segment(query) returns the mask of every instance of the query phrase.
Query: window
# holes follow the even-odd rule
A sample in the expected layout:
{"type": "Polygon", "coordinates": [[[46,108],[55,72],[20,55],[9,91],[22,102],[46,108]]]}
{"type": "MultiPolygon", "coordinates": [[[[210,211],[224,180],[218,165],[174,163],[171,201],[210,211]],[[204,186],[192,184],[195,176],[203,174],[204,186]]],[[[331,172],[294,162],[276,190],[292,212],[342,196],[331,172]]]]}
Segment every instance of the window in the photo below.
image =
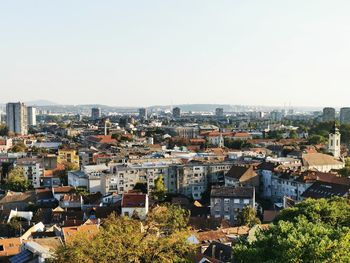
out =
{"type": "Polygon", "coordinates": [[[250,200],[248,199],[244,199],[244,204],[249,204],[250,202],[250,200]]]}
{"type": "Polygon", "coordinates": [[[223,217],[227,220],[230,220],[230,215],[226,215],[223,217]]]}
{"type": "Polygon", "coordinates": [[[216,203],[214,204],[220,204],[221,203],[221,199],[217,198],[216,198],[214,202],[216,203]]]}
{"type": "Polygon", "coordinates": [[[240,202],[240,200],[238,199],[234,199],[234,204],[239,204],[240,202]]]}
{"type": "Polygon", "coordinates": [[[225,204],[229,204],[230,203],[230,199],[226,198],[225,197],[224,202],[225,204]]]}

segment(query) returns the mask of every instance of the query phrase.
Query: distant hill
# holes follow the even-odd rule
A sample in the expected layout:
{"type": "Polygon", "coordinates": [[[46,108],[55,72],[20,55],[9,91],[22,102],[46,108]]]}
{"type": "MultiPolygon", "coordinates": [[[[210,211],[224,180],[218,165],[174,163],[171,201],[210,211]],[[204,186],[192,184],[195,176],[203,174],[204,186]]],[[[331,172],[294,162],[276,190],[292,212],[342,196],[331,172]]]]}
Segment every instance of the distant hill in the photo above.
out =
{"type": "Polygon", "coordinates": [[[24,103],[28,106],[56,106],[60,104],[47,100],[35,100],[33,101],[29,101],[24,103]]]}

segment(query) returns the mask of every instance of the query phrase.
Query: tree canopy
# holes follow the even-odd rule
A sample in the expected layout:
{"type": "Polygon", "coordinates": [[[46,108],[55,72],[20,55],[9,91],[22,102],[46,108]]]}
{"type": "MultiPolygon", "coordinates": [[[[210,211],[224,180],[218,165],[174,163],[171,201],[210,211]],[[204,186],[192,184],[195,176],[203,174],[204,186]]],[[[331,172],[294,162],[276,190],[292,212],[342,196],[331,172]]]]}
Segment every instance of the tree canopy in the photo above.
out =
{"type": "Polygon", "coordinates": [[[155,181],[155,184],[153,193],[155,197],[159,200],[164,200],[166,192],[167,191],[164,183],[164,179],[163,176],[159,176],[155,181]]]}
{"type": "Polygon", "coordinates": [[[307,200],[298,204],[292,208],[284,210],[272,225],[267,229],[257,233],[256,240],[251,243],[245,240],[241,240],[239,244],[234,247],[234,257],[237,262],[341,262],[350,262],[350,228],[350,206],[348,200],[343,198],[330,198],[332,199],[307,200]]]}
{"type": "Polygon", "coordinates": [[[24,173],[23,169],[19,167],[16,167],[10,171],[5,185],[6,189],[17,192],[23,192],[29,189],[29,183],[28,181],[24,175],[24,173]]]}
{"type": "Polygon", "coordinates": [[[8,127],[4,124],[0,124],[0,136],[8,136],[9,132],[8,127]]]}
{"type": "Polygon", "coordinates": [[[22,152],[26,152],[27,150],[27,149],[26,145],[22,142],[19,142],[13,146],[10,150],[10,151],[15,153],[22,152]]]}
{"type": "Polygon", "coordinates": [[[185,210],[172,206],[167,207],[159,207],[152,211],[147,220],[143,222],[125,217],[120,217],[113,214],[103,223],[98,234],[91,238],[83,235],[79,235],[66,245],[59,248],[56,252],[53,262],[59,263],[64,262],[78,262],[85,263],[100,262],[104,263],[111,262],[166,262],[189,262],[194,253],[195,249],[187,240],[190,234],[187,226],[188,214],[185,210]]]}
{"type": "Polygon", "coordinates": [[[240,225],[245,225],[250,227],[254,227],[253,226],[261,223],[258,217],[257,216],[256,210],[253,208],[248,206],[244,208],[243,208],[241,212],[239,213],[237,218],[239,226],[240,225]]]}

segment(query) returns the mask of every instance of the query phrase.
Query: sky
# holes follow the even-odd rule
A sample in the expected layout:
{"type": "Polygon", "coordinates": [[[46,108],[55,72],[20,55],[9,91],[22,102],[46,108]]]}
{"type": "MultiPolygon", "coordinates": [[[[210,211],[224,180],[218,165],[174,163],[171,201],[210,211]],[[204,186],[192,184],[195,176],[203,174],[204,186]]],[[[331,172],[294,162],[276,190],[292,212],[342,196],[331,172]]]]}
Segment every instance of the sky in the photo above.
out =
{"type": "Polygon", "coordinates": [[[62,0],[58,1],[36,0],[0,0],[0,102],[44,99],[63,104],[103,104],[117,106],[141,106],[200,103],[293,106],[350,106],[350,0],[343,0],[188,0],[62,0]]]}

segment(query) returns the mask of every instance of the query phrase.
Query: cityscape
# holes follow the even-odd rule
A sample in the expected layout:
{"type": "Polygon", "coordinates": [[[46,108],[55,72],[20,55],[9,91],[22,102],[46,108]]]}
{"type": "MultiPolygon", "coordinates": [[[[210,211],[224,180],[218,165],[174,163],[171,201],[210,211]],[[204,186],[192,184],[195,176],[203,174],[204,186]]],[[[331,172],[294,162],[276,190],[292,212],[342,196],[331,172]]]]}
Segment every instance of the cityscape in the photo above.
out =
{"type": "MultiPolygon", "coordinates": [[[[300,112],[290,108],[267,111],[253,111],[248,107],[239,112],[217,108],[209,112],[184,111],[179,107],[155,109],[143,108],[111,113],[96,107],[85,113],[62,112],[57,109],[48,110],[46,106],[29,106],[21,102],[9,102],[4,108],[0,132],[1,192],[0,257],[11,262],[93,262],[107,262],[101,259],[89,259],[90,255],[80,254],[88,242],[95,245],[99,242],[123,242],[132,231],[138,245],[144,241],[147,250],[138,255],[117,249],[107,257],[109,262],[118,262],[119,255],[127,256],[122,261],[131,263],[133,256],[150,263],[159,243],[165,242],[166,254],[158,254],[156,262],[176,262],[184,259],[190,262],[253,262],[256,236],[260,230],[277,236],[263,237],[269,239],[282,235],[279,222],[314,216],[327,221],[330,213],[340,213],[345,228],[349,218],[350,162],[347,156],[350,139],[350,107],[344,107],[339,110],[326,106],[322,111],[300,112]],[[307,214],[306,205],[318,214],[307,214]],[[111,230],[109,224],[123,228],[111,230]],[[169,244],[168,238],[177,240],[169,244]],[[141,221],[141,231],[136,223],[141,221]],[[142,240],[143,235],[147,235],[147,241],[142,240]],[[105,231],[112,231],[108,238],[105,231]],[[131,230],[124,229],[130,223],[131,230]]],[[[313,237],[302,246],[315,245],[313,237]]],[[[316,218],[309,221],[317,228],[316,218]]],[[[264,258],[276,257],[267,253],[264,258]]],[[[292,227],[300,227],[302,220],[292,227]]],[[[325,250],[327,258],[332,251],[325,250]]],[[[128,243],[121,249],[128,249],[128,243]]],[[[270,251],[270,247],[260,248],[270,251]]]]}
{"type": "Polygon", "coordinates": [[[144,0],[127,1],[113,0],[35,1],[18,0],[0,2],[0,263],[320,263],[350,263],[350,33],[350,1],[341,0],[277,1],[144,0]]]}

